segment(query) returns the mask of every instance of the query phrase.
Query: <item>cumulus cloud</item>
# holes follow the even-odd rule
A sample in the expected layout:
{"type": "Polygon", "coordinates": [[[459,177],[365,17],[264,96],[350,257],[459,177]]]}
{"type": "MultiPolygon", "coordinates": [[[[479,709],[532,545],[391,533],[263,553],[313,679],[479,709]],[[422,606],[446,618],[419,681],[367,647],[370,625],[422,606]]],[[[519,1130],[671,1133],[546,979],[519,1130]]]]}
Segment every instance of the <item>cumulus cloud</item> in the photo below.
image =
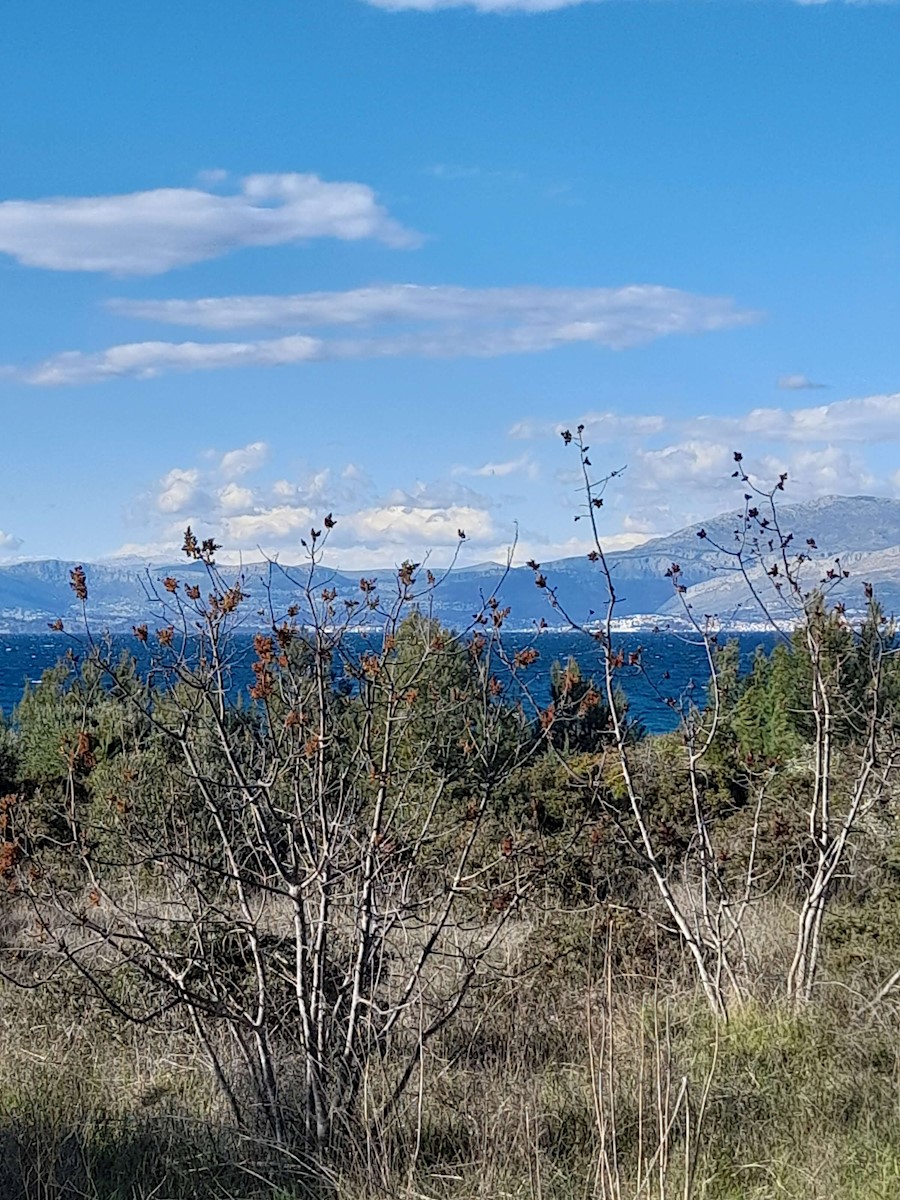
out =
{"type": "Polygon", "coordinates": [[[224,453],[219,462],[219,470],[225,478],[233,479],[259,469],[267,461],[269,454],[269,446],[263,441],[257,441],[240,448],[231,450],[224,453]]]}
{"type": "Polygon", "coordinates": [[[261,441],[223,453],[207,452],[202,465],[174,468],[166,472],[134,511],[153,531],[143,542],[129,541],[118,553],[161,561],[179,550],[187,523],[222,544],[222,562],[234,562],[263,553],[283,556],[289,563],[303,560],[302,538],[308,539],[311,528],[322,528],[323,515],[333,511],[338,521],[328,540],[328,562],[346,567],[349,563],[385,565],[434,553],[436,561],[449,562],[460,542],[459,530],[466,531],[465,548],[483,559],[493,554],[507,530],[496,525],[494,503],[459,480],[414,483],[382,492],[359,466],[349,462],[341,468],[315,467],[289,479],[268,469],[269,447],[261,441]],[[253,483],[246,482],[251,472],[256,473],[253,483]]]}
{"type": "Polygon", "coordinates": [[[115,310],[128,316],[219,330],[300,323],[308,327],[359,328],[393,325],[400,329],[353,337],[321,337],[297,332],[284,337],[235,342],[181,342],[151,341],[123,344],[95,353],[67,350],[17,374],[24,382],[39,385],[78,384],[118,377],[149,378],[166,372],[280,365],[343,359],[488,357],[543,352],[566,345],[591,344],[617,349],[636,346],[664,336],[696,334],[742,326],[758,319],[758,314],[739,309],[730,298],[701,296],[652,284],[616,288],[475,288],[390,285],[335,293],[311,293],[289,296],[228,297],[195,301],[118,301],[115,310]]]}
{"type": "Polygon", "coordinates": [[[395,487],[378,500],[383,506],[433,509],[463,507],[486,508],[491,506],[487,497],[455,479],[428,482],[419,480],[410,486],[405,488],[395,487]]]}
{"type": "Polygon", "coordinates": [[[217,492],[218,501],[223,511],[228,512],[245,510],[253,504],[253,493],[251,489],[233,483],[229,483],[217,492]]]}
{"type": "Polygon", "coordinates": [[[671,486],[696,485],[718,489],[732,487],[731,472],[734,466],[731,448],[725,444],[701,440],[690,440],[650,450],[639,450],[629,471],[629,484],[643,491],[657,491],[671,486]]]}
{"type": "Polygon", "coordinates": [[[23,543],[21,539],[0,529],[0,554],[5,554],[13,553],[19,549],[23,543]]]}
{"type": "Polygon", "coordinates": [[[252,546],[261,544],[270,545],[290,539],[299,542],[300,537],[307,533],[320,514],[304,506],[283,504],[261,506],[253,511],[227,516],[221,526],[228,547],[252,546]]]}
{"type": "Polygon", "coordinates": [[[189,469],[173,468],[160,481],[156,497],[156,507],[161,513],[176,514],[184,512],[190,508],[199,506],[205,509],[209,504],[209,499],[202,494],[200,486],[200,472],[194,468],[189,469]]]}
{"type": "MultiPolygon", "coordinates": [[[[743,466],[753,481],[768,489],[786,470],[792,499],[810,499],[822,495],[900,492],[900,471],[890,478],[885,469],[884,448],[900,441],[900,393],[837,400],[820,406],[758,408],[731,416],[705,415],[683,417],[649,413],[590,412],[561,421],[524,419],[509,428],[508,437],[559,442],[560,431],[582,424],[595,453],[590,454],[599,476],[625,465],[628,469],[610,490],[605,510],[612,531],[662,534],[710,516],[740,502],[743,485],[733,478],[735,449],[744,452],[743,466]]],[[[570,491],[582,487],[579,468],[568,460],[554,473],[557,484],[570,491]]],[[[536,445],[532,452],[540,462],[544,454],[536,445]]]]}
{"type": "Polygon", "coordinates": [[[775,479],[783,471],[787,471],[791,484],[792,494],[801,497],[834,494],[862,494],[880,487],[878,479],[867,467],[859,455],[833,445],[821,448],[798,450],[786,456],[765,456],[760,463],[760,471],[769,479],[775,479]]]}
{"type": "Polygon", "coordinates": [[[220,168],[207,168],[199,171],[196,177],[196,181],[200,184],[207,187],[211,187],[225,184],[229,178],[229,173],[226,169],[220,168]]]}
{"type": "MultiPolygon", "coordinates": [[[[705,519],[733,506],[740,507],[746,484],[733,477],[734,465],[732,444],[713,440],[687,439],[658,447],[638,450],[630,458],[617,500],[625,507],[621,520],[623,530],[665,533],[705,519]]],[[[788,478],[788,499],[795,501],[836,494],[849,495],[880,493],[891,490],[891,481],[876,474],[856,449],[831,445],[817,446],[788,445],[774,452],[757,443],[746,448],[741,466],[752,482],[761,488],[770,489],[784,471],[788,478]]]]}
{"type": "MultiPolygon", "coordinates": [[[[584,553],[587,543],[564,532],[581,483],[578,473],[552,475],[558,458],[544,464],[536,446],[516,457],[497,457],[456,468],[448,479],[382,490],[357,464],[317,466],[286,475],[262,441],[229,450],[206,453],[200,464],[175,467],[160,479],[150,502],[139,509],[154,535],[143,545],[177,551],[186,523],[224,544],[223,561],[234,562],[262,551],[291,563],[303,559],[301,540],[332,511],[338,522],[328,539],[326,561],[335,566],[386,567],[409,557],[419,560],[430,552],[436,565],[451,561],[459,544],[459,529],[465,530],[464,561],[505,560],[516,516],[537,529],[522,528],[517,553],[542,561],[584,553]],[[541,468],[544,482],[538,502],[515,512],[493,489],[474,490],[485,478],[503,480],[541,468]]],[[[810,428],[829,428],[801,415],[796,436],[784,434],[795,414],[780,410],[778,425],[754,412],[733,418],[725,431],[707,422],[665,421],[652,415],[590,414],[598,428],[617,431],[592,456],[599,475],[608,466],[628,468],[608,490],[603,511],[605,544],[611,549],[632,546],[741,504],[745,484],[733,478],[735,445],[744,451],[743,466],[753,481],[767,488],[786,470],[789,498],[900,490],[900,472],[892,479],[875,469],[864,446],[859,422],[860,411],[898,433],[900,397],[869,397],[866,403],[842,401],[828,407],[849,434],[844,443],[809,436],[810,428]],[[733,436],[740,427],[766,430],[738,440],[733,436]],[[643,429],[650,430],[645,438],[629,436],[643,429]]],[[[122,552],[141,553],[133,542],[122,552]]]]}
{"type": "Polygon", "coordinates": [[[252,506],[256,501],[256,494],[251,488],[237,484],[236,480],[262,467],[268,459],[270,447],[264,442],[259,441],[221,453],[210,452],[206,457],[212,460],[209,468],[189,467],[177,467],[170,470],[157,482],[149,497],[151,508],[168,517],[196,517],[241,511],[252,506]]]}
{"type": "Polygon", "coordinates": [[[665,432],[676,432],[697,444],[723,443],[727,438],[737,446],[745,439],[760,442],[880,443],[900,441],[900,392],[834,401],[827,404],[795,408],[759,407],[735,416],[702,415],[679,420],[657,414],[627,414],[612,412],[588,412],[569,421],[547,421],[526,419],[513,423],[507,435],[518,440],[556,438],[563,429],[583,424],[588,438],[593,442],[653,438],[665,432]]]}
{"type": "Polygon", "coordinates": [[[279,246],[312,238],[330,237],[345,240],[372,238],[394,247],[416,246],[421,239],[391,218],[368,185],[354,182],[327,182],[312,174],[255,174],[242,179],[237,194],[223,195],[199,188],[165,188],[121,195],[0,201],[0,251],[28,266],[67,271],[107,272],[123,275],[155,275],[183,265],[215,258],[245,246],[279,246]]]}
{"type": "Polygon", "coordinates": [[[693,425],[697,431],[707,430],[715,433],[782,441],[873,442],[900,441],[900,392],[835,401],[828,404],[792,409],[780,408],[757,408],[737,418],[699,418],[693,425]]]}
{"type": "MultiPolygon", "coordinates": [[[[354,553],[364,550],[373,554],[390,550],[395,559],[453,548],[459,543],[459,530],[464,530],[467,539],[483,544],[497,536],[490,512],[473,504],[438,506],[421,503],[392,503],[386,502],[341,513],[332,539],[336,547],[335,552],[341,560],[351,547],[354,553]]],[[[259,507],[253,511],[225,517],[220,526],[220,536],[229,548],[260,546],[273,552],[284,549],[298,553],[300,538],[308,536],[311,526],[321,523],[322,509],[302,504],[272,504],[259,507]]]]}
{"type": "Polygon", "coordinates": [[[485,510],[471,504],[434,507],[420,504],[415,506],[394,504],[362,510],[350,516],[350,528],[362,539],[384,544],[385,540],[399,547],[410,545],[436,547],[455,546],[459,539],[459,531],[463,530],[468,538],[482,542],[496,535],[491,515],[485,510]]]}
{"type": "Polygon", "coordinates": [[[777,387],[782,390],[816,390],[828,388],[826,384],[813,381],[803,374],[790,374],[781,376],[778,380],[777,387]]]}

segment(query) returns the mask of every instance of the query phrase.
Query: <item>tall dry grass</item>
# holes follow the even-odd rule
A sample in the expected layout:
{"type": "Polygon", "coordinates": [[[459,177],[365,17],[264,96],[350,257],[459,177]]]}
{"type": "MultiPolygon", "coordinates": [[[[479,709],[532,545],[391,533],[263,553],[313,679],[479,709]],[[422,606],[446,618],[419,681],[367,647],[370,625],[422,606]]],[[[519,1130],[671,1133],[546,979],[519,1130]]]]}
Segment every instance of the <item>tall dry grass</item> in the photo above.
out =
{"type": "MultiPolygon", "coordinates": [[[[716,1022],[667,945],[650,946],[633,931],[581,914],[520,921],[457,1022],[432,1043],[402,1106],[383,1127],[366,1127],[365,1116],[375,1111],[390,1064],[366,1081],[359,1125],[339,1160],[325,1168],[298,1151],[278,1150],[231,1126],[201,1049],[174,1015],[144,1028],[120,1023],[74,979],[59,975],[36,990],[0,985],[0,1195],[5,1200],[150,1200],[298,1198],[440,1200],[776,1200],[894,1200],[900,1193],[900,1016],[890,997],[875,1008],[859,1002],[850,976],[833,983],[799,1016],[773,1003],[761,962],[759,995],[735,1010],[726,1026],[716,1022]]],[[[767,924],[761,920],[759,952],[779,937],[775,903],[767,924]]]]}

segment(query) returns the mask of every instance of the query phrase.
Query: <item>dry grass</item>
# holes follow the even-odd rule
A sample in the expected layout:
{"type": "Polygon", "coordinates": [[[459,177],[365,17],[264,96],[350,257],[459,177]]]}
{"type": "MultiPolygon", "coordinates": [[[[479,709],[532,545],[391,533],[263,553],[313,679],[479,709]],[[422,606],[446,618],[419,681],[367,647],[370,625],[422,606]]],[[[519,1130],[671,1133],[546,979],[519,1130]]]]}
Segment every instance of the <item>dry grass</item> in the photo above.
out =
{"type": "MultiPolygon", "coordinates": [[[[606,970],[606,932],[592,934],[590,918],[574,917],[538,925],[521,922],[501,949],[503,970],[488,974],[462,1014],[432,1045],[402,1107],[388,1126],[359,1136],[327,1170],[241,1135],[231,1127],[202,1053],[174,1016],[153,1027],[122,1026],[70,978],[31,991],[0,985],[0,1024],[5,1052],[0,1061],[0,1196],[5,1200],[150,1200],[299,1198],[433,1200],[781,1200],[896,1200],[900,1175],[900,1018],[890,1007],[869,1013],[838,988],[799,1018],[773,1006],[761,964],[759,997],[734,1013],[727,1028],[718,1029],[681,973],[648,980],[645,961],[606,970]]],[[[770,943],[779,955],[779,910],[774,903],[752,939],[761,963],[770,943]]],[[[383,1082],[374,1069],[362,1103],[373,1111],[383,1082]]]]}

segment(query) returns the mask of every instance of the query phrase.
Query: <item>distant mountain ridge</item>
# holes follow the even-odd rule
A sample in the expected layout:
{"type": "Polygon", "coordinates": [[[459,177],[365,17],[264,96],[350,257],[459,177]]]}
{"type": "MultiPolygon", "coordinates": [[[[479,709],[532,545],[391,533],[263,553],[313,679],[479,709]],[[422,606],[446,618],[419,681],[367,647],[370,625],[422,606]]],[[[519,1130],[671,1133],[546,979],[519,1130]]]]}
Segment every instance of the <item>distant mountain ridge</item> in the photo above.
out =
{"type": "MultiPolygon", "coordinates": [[[[687,599],[698,613],[714,613],[726,621],[751,623],[761,615],[747,603],[746,585],[715,546],[732,546],[739,517],[734,511],[608,556],[619,598],[616,617],[670,620],[682,610],[667,572],[674,561],[680,565],[687,599]]],[[[850,574],[841,594],[850,611],[861,611],[864,604],[862,581],[871,582],[887,611],[900,611],[900,500],[868,496],[851,497],[828,496],[803,504],[786,504],[778,511],[781,530],[794,533],[799,548],[811,537],[817,546],[811,578],[837,557],[850,574]]],[[[510,627],[526,629],[544,620],[552,627],[566,626],[565,619],[548,605],[546,593],[535,587],[533,571],[523,566],[506,573],[498,564],[482,564],[453,570],[427,601],[434,616],[450,627],[464,628],[492,593],[511,608],[510,627]]],[[[154,582],[170,574],[182,581],[204,583],[203,564],[185,562],[144,566],[132,560],[87,564],[89,592],[88,615],[95,629],[122,630],[141,620],[161,620],[162,614],[151,598],[154,582]]],[[[74,562],[38,560],[0,567],[0,633],[34,632],[58,618],[71,622],[80,612],[68,582],[74,562]]],[[[543,563],[542,570],[573,618],[587,622],[603,610],[604,592],[597,566],[584,556],[543,563]]],[[[283,612],[296,598],[296,589],[280,569],[270,573],[266,563],[245,567],[246,619],[249,623],[260,608],[283,612]]],[[[322,568],[315,586],[334,586],[341,597],[357,596],[360,576],[376,578],[386,596],[395,588],[395,573],[384,569],[352,573],[322,568]]]]}

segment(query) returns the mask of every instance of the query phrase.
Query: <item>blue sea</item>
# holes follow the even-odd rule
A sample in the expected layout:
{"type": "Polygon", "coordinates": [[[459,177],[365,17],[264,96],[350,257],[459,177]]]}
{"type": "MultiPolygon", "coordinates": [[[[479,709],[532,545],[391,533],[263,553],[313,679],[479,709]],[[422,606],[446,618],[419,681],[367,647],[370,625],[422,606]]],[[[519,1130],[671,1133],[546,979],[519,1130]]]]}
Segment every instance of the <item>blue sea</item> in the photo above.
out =
{"type": "MultiPolygon", "coordinates": [[[[708,674],[705,650],[696,640],[668,633],[620,634],[618,644],[626,656],[641,649],[642,670],[624,665],[617,673],[618,683],[628,700],[630,715],[640,720],[649,732],[664,732],[677,726],[680,706],[687,701],[703,705],[708,674]]],[[[42,672],[54,665],[70,644],[63,636],[48,634],[33,635],[0,635],[0,710],[9,716],[22,696],[26,684],[39,682],[42,672]]],[[[550,669],[554,661],[565,662],[571,656],[579,663],[583,676],[602,679],[602,665],[597,646],[583,634],[547,632],[537,635],[508,633],[503,640],[508,654],[526,646],[535,646],[540,656],[526,674],[531,695],[538,704],[547,704],[550,692],[550,669]]],[[[236,647],[234,678],[237,688],[248,687],[251,681],[252,642],[247,636],[236,647]]],[[[743,663],[748,666],[759,644],[770,650],[775,641],[774,634],[737,634],[743,663]]],[[[115,638],[115,647],[134,652],[135,643],[132,637],[115,638]]],[[[358,636],[360,650],[366,643],[358,636]]]]}

